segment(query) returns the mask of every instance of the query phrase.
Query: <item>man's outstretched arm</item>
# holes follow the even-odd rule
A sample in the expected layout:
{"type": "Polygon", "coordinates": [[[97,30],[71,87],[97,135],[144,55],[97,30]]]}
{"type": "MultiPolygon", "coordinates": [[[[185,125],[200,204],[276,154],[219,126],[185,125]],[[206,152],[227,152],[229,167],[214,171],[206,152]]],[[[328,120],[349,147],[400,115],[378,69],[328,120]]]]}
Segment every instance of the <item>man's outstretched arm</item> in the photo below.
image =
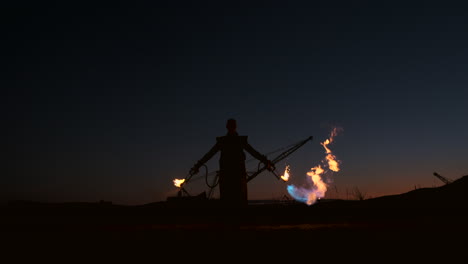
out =
{"type": "Polygon", "coordinates": [[[190,172],[191,174],[195,174],[198,173],[200,167],[213,157],[220,149],[220,145],[218,141],[199,161],[191,168],[190,172]]]}
{"type": "Polygon", "coordinates": [[[268,158],[264,155],[263,155],[253,148],[246,140],[244,143],[244,149],[255,158],[257,159],[266,165],[267,165],[268,169],[274,168],[273,167],[273,165],[271,161],[267,159],[268,158]]]}

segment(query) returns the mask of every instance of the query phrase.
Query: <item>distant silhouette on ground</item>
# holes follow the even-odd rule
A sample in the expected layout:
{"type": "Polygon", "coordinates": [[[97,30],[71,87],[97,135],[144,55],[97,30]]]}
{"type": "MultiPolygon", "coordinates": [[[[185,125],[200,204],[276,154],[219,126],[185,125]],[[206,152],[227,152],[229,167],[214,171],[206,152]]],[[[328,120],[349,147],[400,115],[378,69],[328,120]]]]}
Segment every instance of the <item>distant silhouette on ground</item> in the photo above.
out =
{"type": "Polygon", "coordinates": [[[273,164],[266,156],[261,154],[251,146],[248,142],[247,136],[239,136],[237,132],[237,124],[236,120],[231,118],[227,121],[226,126],[228,131],[226,135],[216,138],[216,144],[191,168],[190,173],[194,174],[198,173],[200,167],[204,165],[209,160],[219,151],[220,152],[219,167],[219,180],[220,200],[225,206],[230,207],[241,208],[247,206],[248,199],[247,184],[247,175],[245,163],[246,156],[244,150],[251,154],[255,158],[265,164],[269,170],[273,170],[273,164]]]}

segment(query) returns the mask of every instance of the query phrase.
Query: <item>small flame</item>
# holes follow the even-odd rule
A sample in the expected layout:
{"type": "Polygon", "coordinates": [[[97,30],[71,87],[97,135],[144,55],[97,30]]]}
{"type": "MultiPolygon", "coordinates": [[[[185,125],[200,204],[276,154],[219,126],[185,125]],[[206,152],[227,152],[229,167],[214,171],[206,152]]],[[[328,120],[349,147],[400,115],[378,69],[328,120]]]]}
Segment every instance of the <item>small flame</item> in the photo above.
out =
{"type": "Polygon", "coordinates": [[[338,161],[336,160],[336,156],[335,156],[331,154],[327,154],[326,158],[327,160],[329,169],[335,172],[338,172],[340,170],[338,165],[338,161]]]}
{"type": "MultiPolygon", "coordinates": [[[[319,165],[312,168],[307,174],[310,178],[312,184],[311,188],[296,187],[292,185],[287,186],[288,193],[294,198],[299,201],[311,205],[315,203],[317,199],[320,199],[324,197],[327,190],[327,184],[323,181],[322,176],[327,170],[319,165]]],[[[339,172],[339,162],[333,154],[331,150],[328,145],[333,142],[334,138],[338,133],[338,129],[334,128],[330,133],[330,137],[320,144],[325,148],[325,152],[326,154],[325,159],[321,161],[329,169],[334,172],[339,172]]]]}
{"type": "Polygon", "coordinates": [[[327,153],[331,153],[331,150],[326,146],[332,142],[328,139],[324,141],[325,142],[319,143],[325,148],[326,152],[327,153]]]}
{"type": "Polygon", "coordinates": [[[284,182],[285,180],[285,182],[289,180],[290,175],[289,172],[290,172],[289,165],[287,165],[285,169],[284,174],[281,176],[280,177],[284,182]]]}
{"type": "Polygon", "coordinates": [[[173,182],[176,187],[180,188],[181,186],[185,181],[185,179],[174,179],[173,182]]]}
{"type": "Polygon", "coordinates": [[[325,149],[327,155],[325,157],[327,161],[329,169],[335,172],[337,172],[341,169],[339,169],[339,164],[337,160],[335,155],[332,154],[332,151],[326,146],[333,142],[334,138],[338,133],[338,129],[336,128],[335,128],[331,131],[330,136],[330,138],[326,140],[322,143],[320,143],[325,149]]]}
{"type": "Polygon", "coordinates": [[[324,197],[327,190],[327,186],[323,181],[321,177],[321,175],[326,171],[319,165],[310,170],[306,175],[310,176],[313,183],[314,187],[313,191],[311,192],[310,193],[306,203],[309,205],[313,204],[316,200],[324,197]]]}

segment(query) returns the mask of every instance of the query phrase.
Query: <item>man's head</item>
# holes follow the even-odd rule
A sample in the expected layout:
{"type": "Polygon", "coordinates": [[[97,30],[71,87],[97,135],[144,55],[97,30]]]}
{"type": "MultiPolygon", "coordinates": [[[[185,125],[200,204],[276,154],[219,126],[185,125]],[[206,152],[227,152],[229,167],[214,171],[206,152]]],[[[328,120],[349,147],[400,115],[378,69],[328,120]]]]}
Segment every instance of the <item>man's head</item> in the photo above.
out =
{"type": "Polygon", "coordinates": [[[236,120],[232,118],[231,118],[227,120],[226,127],[229,133],[233,133],[236,132],[237,127],[236,120]]]}

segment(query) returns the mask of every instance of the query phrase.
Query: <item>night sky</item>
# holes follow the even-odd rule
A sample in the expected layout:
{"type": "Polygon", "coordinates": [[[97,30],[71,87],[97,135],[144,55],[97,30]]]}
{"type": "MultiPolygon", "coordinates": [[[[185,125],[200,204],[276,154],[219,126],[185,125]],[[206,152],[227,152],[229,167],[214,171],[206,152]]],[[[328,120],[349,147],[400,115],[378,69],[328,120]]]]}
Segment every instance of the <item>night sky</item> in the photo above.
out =
{"type": "MultiPolygon", "coordinates": [[[[2,162],[0,200],[29,200],[53,202],[74,201],[94,202],[104,200],[120,204],[142,204],[164,200],[178,192],[171,180],[185,177],[190,169],[215,143],[215,137],[226,134],[225,123],[228,118],[237,118],[239,134],[247,135],[252,146],[264,155],[313,135],[314,139],[275,166],[280,174],[286,165],[291,165],[291,182],[298,184],[305,182],[307,172],[324,158],[324,150],[320,143],[326,139],[333,127],[343,128],[330,147],[341,163],[341,171],[328,176],[330,184],[329,198],[346,198],[346,192],[356,187],[371,197],[406,192],[415,188],[440,186],[444,184],[432,175],[434,171],[453,180],[468,174],[468,10],[468,6],[423,2],[417,4],[376,1],[361,5],[354,1],[273,1],[240,3],[223,1],[151,1],[141,4],[130,1],[104,5],[67,1],[56,2],[21,2],[3,6],[3,61],[6,75],[2,87],[2,162]]],[[[249,183],[249,199],[271,199],[287,195],[286,184],[265,171],[249,183]]],[[[195,194],[207,189],[203,179],[194,182],[190,189],[195,194]]],[[[207,164],[210,172],[218,170],[218,154],[207,164]]],[[[258,162],[248,162],[248,168],[257,168],[258,162]]]]}

